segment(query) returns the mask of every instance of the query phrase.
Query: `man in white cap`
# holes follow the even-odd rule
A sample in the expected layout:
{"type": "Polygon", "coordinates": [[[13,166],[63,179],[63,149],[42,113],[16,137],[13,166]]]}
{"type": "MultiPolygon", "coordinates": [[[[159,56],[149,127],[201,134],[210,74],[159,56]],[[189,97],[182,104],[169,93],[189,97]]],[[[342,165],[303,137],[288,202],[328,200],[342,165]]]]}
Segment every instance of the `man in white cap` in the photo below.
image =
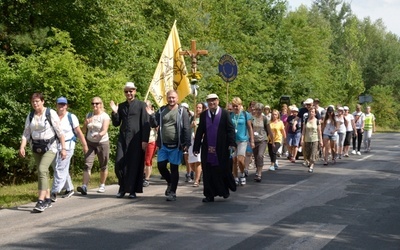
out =
{"type": "Polygon", "coordinates": [[[179,166],[182,160],[183,152],[186,152],[191,144],[191,130],[188,112],[178,105],[178,93],[174,90],[167,91],[167,100],[168,104],[162,107],[155,113],[148,109],[150,116],[150,121],[151,127],[159,127],[157,141],[157,145],[159,149],[157,155],[157,166],[160,173],[167,183],[167,188],[165,192],[167,202],[168,201],[176,201],[176,194],[179,178],[179,166]],[[167,167],[168,161],[170,164],[170,172],[167,167]]]}
{"type": "Polygon", "coordinates": [[[123,90],[126,98],[126,101],[117,105],[111,100],[110,104],[112,111],[112,124],[117,127],[120,126],[118,139],[115,166],[115,172],[118,178],[119,190],[116,198],[121,198],[125,196],[125,193],[129,192],[129,198],[136,198],[136,193],[143,193],[143,178],[145,157],[145,153],[149,139],[150,130],[148,114],[146,110],[147,105],[142,101],[140,101],[135,98],[136,92],[136,87],[133,82],[127,82],[125,85],[123,90]]]}
{"type": "Polygon", "coordinates": [[[234,178],[232,174],[232,165],[231,156],[232,150],[236,148],[235,135],[235,130],[233,124],[227,111],[219,107],[219,97],[215,94],[210,94],[206,97],[209,109],[200,115],[200,122],[196,132],[193,150],[193,155],[198,155],[201,147],[201,164],[203,172],[203,176],[204,186],[203,193],[205,197],[202,201],[205,202],[213,202],[215,196],[221,196],[224,198],[228,198],[230,194],[229,189],[233,191],[237,190],[234,178]]]}
{"type": "Polygon", "coordinates": [[[58,152],[55,160],[52,164],[54,171],[54,177],[50,197],[53,203],[57,201],[57,194],[63,189],[65,189],[65,192],[62,197],[67,198],[71,197],[74,193],[74,188],[69,172],[70,165],[71,159],[74,153],[75,145],[76,140],[79,139],[82,145],[85,155],[88,151],[88,146],[85,137],[80,128],[78,118],[73,114],[68,111],[68,100],[64,97],[59,97],[56,102],[57,104],[57,113],[60,119],[60,127],[64,133],[65,143],[66,158],[62,159],[60,152],[58,152]]]}

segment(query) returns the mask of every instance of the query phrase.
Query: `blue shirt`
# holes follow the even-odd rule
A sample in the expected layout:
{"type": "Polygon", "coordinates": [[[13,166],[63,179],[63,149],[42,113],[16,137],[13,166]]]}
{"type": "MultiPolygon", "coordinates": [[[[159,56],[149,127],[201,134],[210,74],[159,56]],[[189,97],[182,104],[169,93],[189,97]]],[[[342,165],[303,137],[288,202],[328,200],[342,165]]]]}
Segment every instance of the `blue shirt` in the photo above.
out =
{"type": "Polygon", "coordinates": [[[249,139],[247,132],[247,127],[246,120],[248,121],[252,119],[251,115],[248,112],[242,111],[238,114],[232,113],[230,114],[232,122],[235,128],[236,136],[236,141],[241,142],[247,142],[249,139]],[[246,113],[246,118],[245,116],[246,113]]]}

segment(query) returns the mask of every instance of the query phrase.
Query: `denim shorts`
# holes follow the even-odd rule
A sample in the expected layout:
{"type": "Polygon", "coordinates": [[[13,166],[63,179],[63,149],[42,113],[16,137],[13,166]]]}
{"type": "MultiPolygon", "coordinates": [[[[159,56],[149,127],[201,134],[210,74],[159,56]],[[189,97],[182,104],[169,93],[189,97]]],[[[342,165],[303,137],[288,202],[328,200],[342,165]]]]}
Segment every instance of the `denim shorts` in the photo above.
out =
{"type": "Polygon", "coordinates": [[[323,138],[326,139],[332,140],[335,141],[337,140],[337,134],[331,135],[329,135],[323,134],[323,138]]]}
{"type": "Polygon", "coordinates": [[[287,136],[287,142],[288,146],[293,146],[298,147],[300,143],[301,135],[301,133],[297,133],[293,134],[288,133],[287,136]]]}

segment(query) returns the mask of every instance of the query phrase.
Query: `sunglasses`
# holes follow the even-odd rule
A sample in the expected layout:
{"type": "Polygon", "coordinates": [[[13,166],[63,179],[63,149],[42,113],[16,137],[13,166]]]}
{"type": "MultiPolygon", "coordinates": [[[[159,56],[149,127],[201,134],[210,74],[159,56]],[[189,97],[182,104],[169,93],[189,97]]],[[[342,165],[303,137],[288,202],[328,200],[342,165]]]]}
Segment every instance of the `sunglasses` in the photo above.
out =
{"type": "Polygon", "coordinates": [[[93,102],[90,104],[94,105],[98,105],[102,103],[98,102],[93,102]]]}
{"type": "Polygon", "coordinates": [[[129,93],[133,93],[135,91],[133,90],[128,90],[123,92],[125,92],[125,94],[129,93]]]}

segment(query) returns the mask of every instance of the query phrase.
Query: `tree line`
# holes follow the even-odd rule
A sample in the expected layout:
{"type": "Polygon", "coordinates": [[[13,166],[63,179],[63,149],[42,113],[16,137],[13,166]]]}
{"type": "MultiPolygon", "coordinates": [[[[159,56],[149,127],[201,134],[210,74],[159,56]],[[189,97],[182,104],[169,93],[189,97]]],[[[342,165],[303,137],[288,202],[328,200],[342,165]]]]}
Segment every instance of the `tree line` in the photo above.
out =
{"type": "MultiPolygon", "coordinates": [[[[334,104],[348,105],[353,110],[360,95],[371,95],[374,102],[366,104],[371,106],[380,127],[399,128],[400,50],[399,37],[386,29],[382,20],[372,22],[370,18],[360,19],[352,13],[351,6],[340,0],[315,0],[310,8],[303,6],[289,12],[287,0],[227,0],[213,1],[191,0],[66,0],[50,1],[2,0],[0,4],[0,86],[1,90],[0,107],[0,183],[16,183],[30,180],[35,176],[32,158],[20,159],[17,154],[25,119],[30,110],[30,97],[33,92],[40,91],[46,95],[46,106],[55,107],[55,99],[62,95],[69,99],[70,111],[76,114],[82,123],[86,113],[90,111],[90,99],[99,95],[104,101],[107,109],[110,100],[123,101],[122,86],[127,81],[133,81],[138,87],[138,98],[143,100],[174,20],[176,20],[183,49],[189,49],[191,39],[197,40],[197,49],[208,49],[208,56],[199,58],[198,67],[203,77],[199,82],[198,100],[202,100],[209,92],[217,93],[225,106],[226,84],[218,75],[218,59],[225,54],[232,54],[239,64],[239,75],[229,87],[229,96],[239,96],[247,103],[254,100],[277,107],[281,96],[287,94],[296,105],[308,97],[319,98],[323,106],[334,104]]],[[[84,162],[78,147],[74,162],[74,171],[79,172],[84,162]]],[[[112,128],[110,134],[114,140],[118,129],[112,128]]],[[[193,97],[187,96],[187,102],[191,103],[193,97]]]]}

